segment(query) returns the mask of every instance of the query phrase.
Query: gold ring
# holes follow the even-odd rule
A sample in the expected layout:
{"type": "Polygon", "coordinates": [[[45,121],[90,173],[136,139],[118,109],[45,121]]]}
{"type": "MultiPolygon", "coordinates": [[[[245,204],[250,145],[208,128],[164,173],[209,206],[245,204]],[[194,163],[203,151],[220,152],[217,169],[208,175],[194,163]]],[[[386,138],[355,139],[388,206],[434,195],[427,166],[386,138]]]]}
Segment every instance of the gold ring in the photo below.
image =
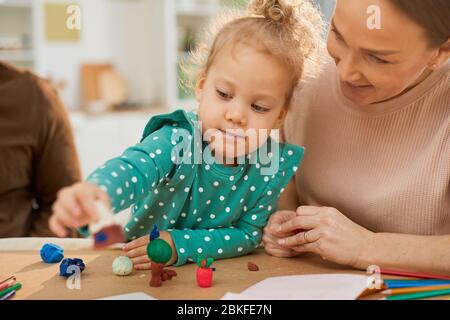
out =
{"type": "Polygon", "coordinates": [[[309,231],[305,231],[304,234],[304,241],[305,243],[309,243],[308,239],[307,238],[307,232],[309,231]]]}

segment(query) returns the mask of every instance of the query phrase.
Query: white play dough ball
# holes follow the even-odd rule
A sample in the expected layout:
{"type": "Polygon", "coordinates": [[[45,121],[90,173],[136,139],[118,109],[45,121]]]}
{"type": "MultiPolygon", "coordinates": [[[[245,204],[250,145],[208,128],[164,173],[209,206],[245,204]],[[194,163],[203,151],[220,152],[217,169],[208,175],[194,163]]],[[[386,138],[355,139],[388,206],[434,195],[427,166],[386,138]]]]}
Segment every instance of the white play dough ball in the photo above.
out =
{"type": "Polygon", "coordinates": [[[120,256],[115,258],[112,264],[112,269],[113,273],[119,276],[124,276],[128,275],[132,272],[133,266],[131,259],[125,256],[120,256]]]}

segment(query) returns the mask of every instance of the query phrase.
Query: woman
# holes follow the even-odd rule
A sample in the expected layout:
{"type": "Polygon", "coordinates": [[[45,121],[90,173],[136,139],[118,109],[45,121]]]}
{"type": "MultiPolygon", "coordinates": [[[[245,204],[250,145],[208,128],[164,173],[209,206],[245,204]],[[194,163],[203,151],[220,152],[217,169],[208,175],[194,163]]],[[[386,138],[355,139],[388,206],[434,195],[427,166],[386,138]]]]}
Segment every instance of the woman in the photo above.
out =
{"type": "Polygon", "coordinates": [[[419,271],[450,273],[450,39],[450,2],[446,0],[338,0],[335,9],[327,42],[327,49],[334,62],[329,64],[318,78],[306,85],[301,92],[296,111],[285,121],[284,136],[287,142],[305,146],[306,153],[300,170],[281,198],[278,210],[271,218],[265,230],[263,241],[268,254],[283,257],[293,257],[305,252],[315,253],[328,260],[366,270],[369,265],[419,271]],[[368,7],[375,4],[380,10],[380,28],[368,28],[367,20],[373,18],[368,7]]]}

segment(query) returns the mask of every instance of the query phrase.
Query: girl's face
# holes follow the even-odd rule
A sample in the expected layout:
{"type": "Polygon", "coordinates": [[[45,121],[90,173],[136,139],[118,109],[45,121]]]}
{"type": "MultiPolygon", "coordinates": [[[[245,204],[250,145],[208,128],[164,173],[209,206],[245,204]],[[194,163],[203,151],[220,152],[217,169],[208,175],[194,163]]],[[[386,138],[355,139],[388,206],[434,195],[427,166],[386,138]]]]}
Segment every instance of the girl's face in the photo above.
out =
{"type": "Polygon", "coordinates": [[[209,142],[209,147],[213,150],[215,158],[222,161],[228,161],[252,152],[265,143],[272,130],[280,127],[286,113],[286,107],[287,97],[291,86],[290,75],[286,67],[271,56],[260,52],[244,45],[236,45],[223,48],[216,56],[206,75],[199,80],[196,90],[196,97],[199,102],[198,116],[202,124],[204,139],[209,142]]]}
{"type": "Polygon", "coordinates": [[[433,62],[439,50],[427,48],[427,41],[424,30],[390,4],[388,0],[338,0],[332,21],[327,43],[328,52],[334,59],[337,66],[342,92],[348,99],[359,105],[366,105],[391,99],[403,93],[424,79],[432,71],[428,68],[433,62]],[[369,5],[377,5],[380,9],[381,29],[369,29],[366,24],[372,15],[367,13],[369,5]]]}

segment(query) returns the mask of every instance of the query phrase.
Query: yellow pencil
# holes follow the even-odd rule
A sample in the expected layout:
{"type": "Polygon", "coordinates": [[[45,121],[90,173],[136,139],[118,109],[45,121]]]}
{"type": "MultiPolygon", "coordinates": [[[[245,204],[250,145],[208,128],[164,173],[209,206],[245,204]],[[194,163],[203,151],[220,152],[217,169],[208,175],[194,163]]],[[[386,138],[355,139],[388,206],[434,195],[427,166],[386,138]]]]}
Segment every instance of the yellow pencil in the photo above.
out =
{"type": "Polygon", "coordinates": [[[450,285],[446,284],[448,285],[443,285],[425,286],[417,287],[399,288],[386,290],[382,291],[382,294],[389,295],[407,294],[409,293],[424,292],[436,290],[441,290],[450,289],[450,285]]]}

